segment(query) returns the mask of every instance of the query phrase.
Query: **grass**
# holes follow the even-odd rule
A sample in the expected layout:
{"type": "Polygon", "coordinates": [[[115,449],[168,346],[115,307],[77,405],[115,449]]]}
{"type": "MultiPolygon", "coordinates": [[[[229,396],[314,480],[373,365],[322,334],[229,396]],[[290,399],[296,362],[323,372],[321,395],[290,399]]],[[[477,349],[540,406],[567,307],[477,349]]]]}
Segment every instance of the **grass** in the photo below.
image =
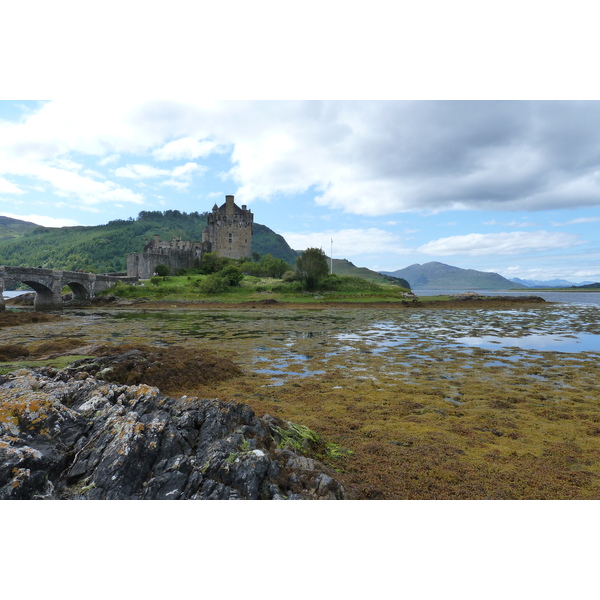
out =
{"type": "Polygon", "coordinates": [[[299,282],[289,282],[274,278],[245,276],[239,286],[232,286],[222,292],[212,294],[202,293],[200,285],[209,276],[203,275],[187,275],[157,278],[143,281],[138,285],[129,285],[121,283],[103,292],[102,295],[110,295],[129,300],[142,300],[166,302],[208,302],[238,303],[263,300],[267,298],[281,302],[313,304],[319,302],[374,302],[389,301],[400,302],[405,299],[404,294],[409,290],[388,284],[377,284],[357,277],[341,276],[328,277],[321,288],[310,293],[302,290],[299,282]]]}

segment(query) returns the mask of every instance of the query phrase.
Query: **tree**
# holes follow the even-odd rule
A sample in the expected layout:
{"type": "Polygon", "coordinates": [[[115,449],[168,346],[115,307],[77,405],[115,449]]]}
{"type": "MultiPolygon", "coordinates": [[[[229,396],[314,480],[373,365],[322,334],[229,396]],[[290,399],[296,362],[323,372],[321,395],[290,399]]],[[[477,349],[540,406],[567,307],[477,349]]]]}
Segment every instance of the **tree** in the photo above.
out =
{"type": "Polygon", "coordinates": [[[201,261],[200,270],[202,273],[207,274],[215,273],[223,268],[226,262],[224,258],[220,257],[216,252],[210,252],[204,254],[201,261]]]}
{"type": "Polygon", "coordinates": [[[310,291],[314,289],[320,280],[328,274],[327,256],[322,249],[314,248],[308,248],[296,259],[296,269],[298,277],[303,283],[305,288],[310,291]]]}
{"type": "Polygon", "coordinates": [[[260,264],[263,276],[277,278],[281,278],[284,273],[289,270],[289,265],[282,259],[274,258],[271,254],[267,253],[261,259],[259,264],[260,264]]]}

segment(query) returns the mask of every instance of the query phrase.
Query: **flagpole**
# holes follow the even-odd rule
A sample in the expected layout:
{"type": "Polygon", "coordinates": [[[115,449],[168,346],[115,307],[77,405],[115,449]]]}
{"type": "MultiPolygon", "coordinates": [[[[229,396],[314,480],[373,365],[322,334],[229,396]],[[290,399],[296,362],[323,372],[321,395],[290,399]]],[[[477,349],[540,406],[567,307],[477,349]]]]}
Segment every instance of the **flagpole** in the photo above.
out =
{"type": "Polygon", "coordinates": [[[330,263],[330,274],[334,273],[333,272],[333,239],[331,239],[331,244],[330,263]]]}

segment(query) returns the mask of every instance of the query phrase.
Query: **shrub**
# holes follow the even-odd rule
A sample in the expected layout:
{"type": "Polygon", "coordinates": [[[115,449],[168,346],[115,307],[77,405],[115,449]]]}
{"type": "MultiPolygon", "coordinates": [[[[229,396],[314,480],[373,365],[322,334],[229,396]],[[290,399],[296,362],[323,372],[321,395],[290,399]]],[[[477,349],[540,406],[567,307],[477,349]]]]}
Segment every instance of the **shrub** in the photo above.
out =
{"type": "Polygon", "coordinates": [[[227,265],[221,270],[216,274],[226,280],[229,286],[239,286],[239,285],[243,278],[243,275],[241,269],[233,265],[227,265]]]}
{"type": "Polygon", "coordinates": [[[202,280],[198,282],[198,287],[200,292],[204,294],[216,294],[221,293],[226,291],[229,286],[228,280],[223,277],[218,273],[213,273],[202,280]]]}
{"type": "Polygon", "coordinates": [[[170,274],[170,268],[166,265],[162,264],[158,264],[155,270],[155,271],[158,276],[162,277],[169,276],[170,274]]]}
{"type": "Polygon", "coordinates": [[[286,261],[274,257],[270,254],[266,254],[261,258],[259,262],[252,262],[246,259],[240,263],[241,269],[245,274],[253,276],[262,277],[281,278],[284,273],[290,269],[290,267],[286,261]]]}

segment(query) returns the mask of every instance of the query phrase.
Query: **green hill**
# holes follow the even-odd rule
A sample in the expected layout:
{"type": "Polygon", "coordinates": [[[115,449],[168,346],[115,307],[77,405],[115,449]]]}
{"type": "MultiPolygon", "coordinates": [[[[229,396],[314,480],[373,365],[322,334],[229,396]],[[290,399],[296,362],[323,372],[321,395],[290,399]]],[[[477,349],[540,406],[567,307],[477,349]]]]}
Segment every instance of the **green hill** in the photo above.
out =
{"type": "Polygon", "coordinates": [[[253,223],[253,229],[252,248],[253,252],[257,252],[261,255],[270,254],[276,258],[283,259],[294,267],[298,253],[290,247],[284,238],[267,227],[257,223],[253,223]]]}
{"type": "Polygon", "coordinates": [[[528,289],[527,286],[511,281],[495,273],[477,271],[472,269],[463,269],[438,262],[431,262],[421,265],[417,264],[392,272],[383,272],[384,274],[405,279],[410,283],[412,289],[477,289],[490,289],[494,290],[507,289],[528,289]]]}
{"type": "MultiPolygon", "coordinates": [[[[165,211],[143,211],[134,219],[111,221],[105,225],[53,228],[33,226],[16,238],[0,241],[0,265],[27,266],[97,272],[121,272],[126,270],[126,255],[131,252],[142,252],[146,240],[156,234],[167,241],[175,235],[185,240],[200,240],[202,231],[206,224],[206,213],[202,214],[196,212],[188,214],[175,210],[165,211]]],[[[263,225],[254,224],[253,250],[261,254],[269,253],[294,265],[297,254],[282,237],[263,225]]],[[[6,231],[0,228],[0,236],[6,231]]]]}
{"type": "Polygon", "coordinates": [[[368,269],[364,267],[357,267],[352,263],[345,259],[333,259],[333,273],[337,275],[356,276],[378,284],[393,284],[410,289],[409,283],[404,279],[379,273],[368,269]]]}
{"type": "Polygon", "coordinates": [[[14,240],[37,228],[39,226],[34,223],[29,222],[2,216],[0,216],[0,242],[8,240],[14,240]]]}

